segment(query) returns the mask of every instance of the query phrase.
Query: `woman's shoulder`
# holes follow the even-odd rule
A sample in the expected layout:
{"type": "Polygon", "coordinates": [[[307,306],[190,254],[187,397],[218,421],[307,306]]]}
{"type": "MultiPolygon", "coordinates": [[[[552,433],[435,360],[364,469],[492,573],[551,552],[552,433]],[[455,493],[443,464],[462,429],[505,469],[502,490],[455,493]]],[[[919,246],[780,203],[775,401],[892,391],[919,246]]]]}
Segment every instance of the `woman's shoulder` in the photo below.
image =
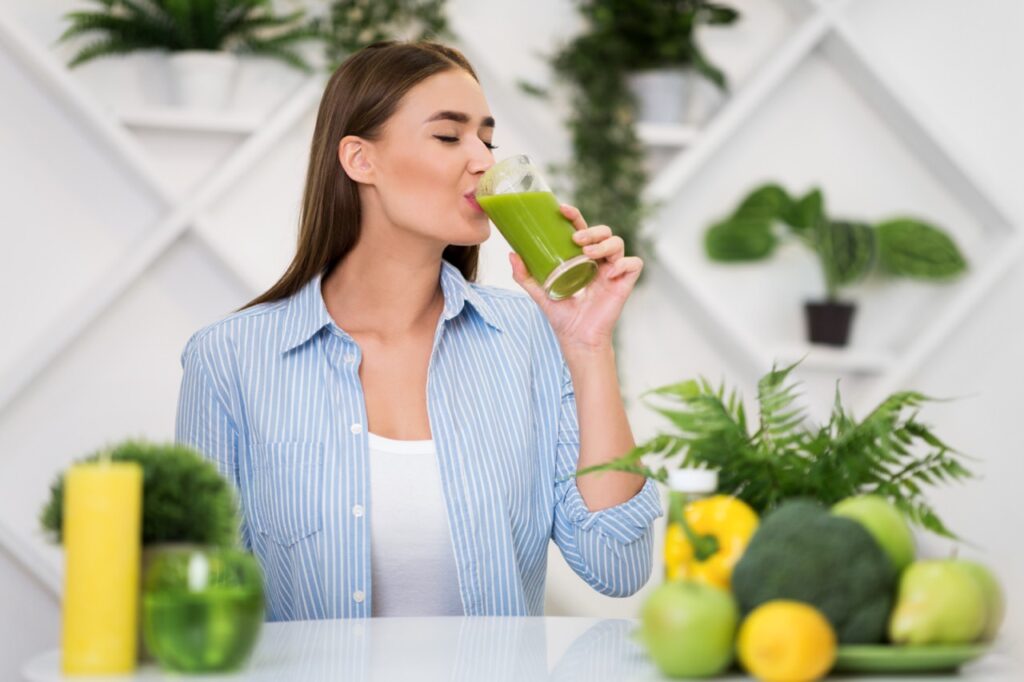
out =
{"type": "Polygon", "coordinates": [[[239,344],[257,344],[272,345],[282,329],[281,319],[287,303],[287,299],[267,303],[263,303],[232,312],[196,330],[187,341],[182,354],[183,358],[193,352],[206,353],[223,351],[228,348],[238,348],[239,344]]]}

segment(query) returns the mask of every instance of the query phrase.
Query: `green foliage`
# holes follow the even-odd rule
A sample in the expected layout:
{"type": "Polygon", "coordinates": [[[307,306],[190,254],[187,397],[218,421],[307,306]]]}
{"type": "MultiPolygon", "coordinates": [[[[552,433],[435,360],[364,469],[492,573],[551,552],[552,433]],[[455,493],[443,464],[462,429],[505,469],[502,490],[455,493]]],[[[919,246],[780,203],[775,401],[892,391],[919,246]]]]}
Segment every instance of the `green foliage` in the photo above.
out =
{"type": "MultiPolygon", "coordinates": [[[[173,444],[155,444],[139,441],[125,441],[108,450],[99,451],[79,460],[83,462],[95,462],[102,456],[109,456],[112,461],[130,461],[139,463],[143,472],[142,545],[162,542],[190,542],[222,546],[237,546],[239,521],[235,495],[230,485],[219,473],[214,465],[190,447],[173,444]]],[[[42,527],[58,543],[62,542],[64,473],[60,473],[51,486],[51,495],[40,516],[42,527]]]]}
{"type": "Polygon", "coordinates": [[[778,184],[766,184],[751,191],[728,218],[713,224],[705,233],[705,251],[712,260],[723,262],[738,262],[762,260],[770,256],[780,242],[776,229],[781,224],[789,234],[816,254],[823,272],[827,300],[834,301],[842,287],[858,282],[877,270],[889,275],[934,280],[950,280],[966,270],[966,261],[951,238],[936,227],[911,219],[890,220],[873,227],[866,223],[831,219],[827,215],[821,189],[813,188],[800,198],[792,198],[778,184]]]}
{"type": "MultiPolygon", "coordinates": [[[[550,58],[555,74],[571,88],[571,116],[567,123],[572,138],[573,158],[567,165],[553,168],[556,172],[569,178],[573,187],[573,202],[589,220],[609,224],[625,242],[628,254],[644,253],[639,240],[640,225],[650,210],[641,197],[647,178],[644,163],[645,150],[636,135],[634,123],[635,103],[625,81],[626,72],[657,66],[689,65],[724,88],[726,78],[704,57],[695,40],[694,31],[700,24],[729,24],[737,18],[739,13],[722,5],[701,0],[682,0],[675,2],[620,0],[578,0],[578,6],[589,27],[550,58]]],[[[523,83],[525,92],[543,96],[545,91],[523,83]]]]}
{"type": "Polygon", "coordinates": [[[325,37],[327,45],[327,57],[333,71],[349,54],[378,41],[394,39],[421,40],[451,37],[444,8],[445,0],[332,0],[330,7],[330,19],[325,28],[325,37]]]}
{"type": "Polygon", "coordinates": [[[171,51],[197,50],[228,51],[261,55],[280,60],[300,70],[311,71],[311,67],[294,48],[298,42],[319,38],[319,31],[315,24],[304,21],[305,12],[300,10],[284,15],[274,14],[271,0],[83,0],[96,6],[90,11],[75,11],[64,14],[70,25],[56,42],[61,42],[84,35],[92,36],[93,40],[78,51],[69,64],[72,68],[98,57],[129,53],[137,50],[160,49],[171,51]]]}
{"type": "Polygon", "coordinates": [[[750,422],[738,392],[714,387],[703,378],[660,387],[644,394],[656,396],[659,402],[646,404],[672,422],[676,432],[659,434],[611,462],[579,470],[576,475],[608,470],[633,472],[664,483],[668,477],[667,463],[676,458],[680,466],[718,470],[720,492],[736,495],[762,514],[795,497],[808,497],[829,506],[849,496],[865,493],[878,494],[892,501],[917,524],[942,536],[955,537],[924,498],[923,487],[973,477],[960,461],[964,456],[941,441],[918,417],[918,408],[932,399],[915,392],[899,392],[890,396],[859,422],[842,405],[838,385],[830,420],[820,427],[808,424],[803,409],[795,404],[798,384],[786,381],[796,364],[782,369],[774,368],[758,382],[759,419],[750,422]],[[652,469],[641,459],[650,454],[661,455],[661,463],[652,469]]]}
{"type": "Polygon", "coordinates": [[[945,279],[957,276],[966,269],[966,262],[949,236],[933,226],[910,218],[892,220],[879,224],[876,228],[880,254],[880,267],[889,274],[925,279],[945,279]]]}

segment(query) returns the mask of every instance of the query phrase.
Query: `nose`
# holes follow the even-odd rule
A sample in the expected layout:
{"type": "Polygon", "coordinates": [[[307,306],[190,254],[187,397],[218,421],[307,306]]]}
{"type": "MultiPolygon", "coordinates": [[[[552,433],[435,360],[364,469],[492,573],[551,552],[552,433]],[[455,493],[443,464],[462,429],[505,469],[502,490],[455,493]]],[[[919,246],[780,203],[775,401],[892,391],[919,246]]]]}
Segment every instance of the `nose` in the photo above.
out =
{"type": "Polygon", "coordinates": [[[481,174],[495,164],[493,153],[484,142],[480,141],[474,145],[468,165],[468,170],[473,174],[481,174]]]}

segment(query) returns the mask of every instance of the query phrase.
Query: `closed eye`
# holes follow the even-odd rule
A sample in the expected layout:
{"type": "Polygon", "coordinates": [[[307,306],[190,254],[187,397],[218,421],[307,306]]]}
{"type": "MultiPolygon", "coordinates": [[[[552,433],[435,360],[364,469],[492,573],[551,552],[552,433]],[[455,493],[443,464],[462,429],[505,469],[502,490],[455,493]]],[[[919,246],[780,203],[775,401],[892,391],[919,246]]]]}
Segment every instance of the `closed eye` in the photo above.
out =
{"type": "MultiPolygon", "coordinates": [[[[434,135],[435,138],[447,144],[458,143],[461,138],[450,136],[434,135]]],[[[498,148],[498,146],[487,142],[483,142],[488,149],[493,150],[498,148]]]]}

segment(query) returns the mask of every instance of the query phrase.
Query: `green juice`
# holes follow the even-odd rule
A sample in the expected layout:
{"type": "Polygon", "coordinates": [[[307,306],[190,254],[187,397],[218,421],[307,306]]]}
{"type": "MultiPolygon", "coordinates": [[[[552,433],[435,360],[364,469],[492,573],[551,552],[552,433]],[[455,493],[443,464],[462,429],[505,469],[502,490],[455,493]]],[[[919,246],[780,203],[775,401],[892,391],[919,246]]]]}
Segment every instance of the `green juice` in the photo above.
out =
{"type": "Polygon", "coordinates": [[[550,191],[533,191],[528,192],[499,194],[477,197],[478,202],[512,248],[523,260],[533,278],[543,286],[557,269],[573,259],[579,259],[578,264],[565,266],[547,288],[550,298],[558,299],[570,296],[590,282],[597,272],[596,262],[584,258],[581,247],[573,241],[574,227],[561,213],[557,199],[550,191]]]}

